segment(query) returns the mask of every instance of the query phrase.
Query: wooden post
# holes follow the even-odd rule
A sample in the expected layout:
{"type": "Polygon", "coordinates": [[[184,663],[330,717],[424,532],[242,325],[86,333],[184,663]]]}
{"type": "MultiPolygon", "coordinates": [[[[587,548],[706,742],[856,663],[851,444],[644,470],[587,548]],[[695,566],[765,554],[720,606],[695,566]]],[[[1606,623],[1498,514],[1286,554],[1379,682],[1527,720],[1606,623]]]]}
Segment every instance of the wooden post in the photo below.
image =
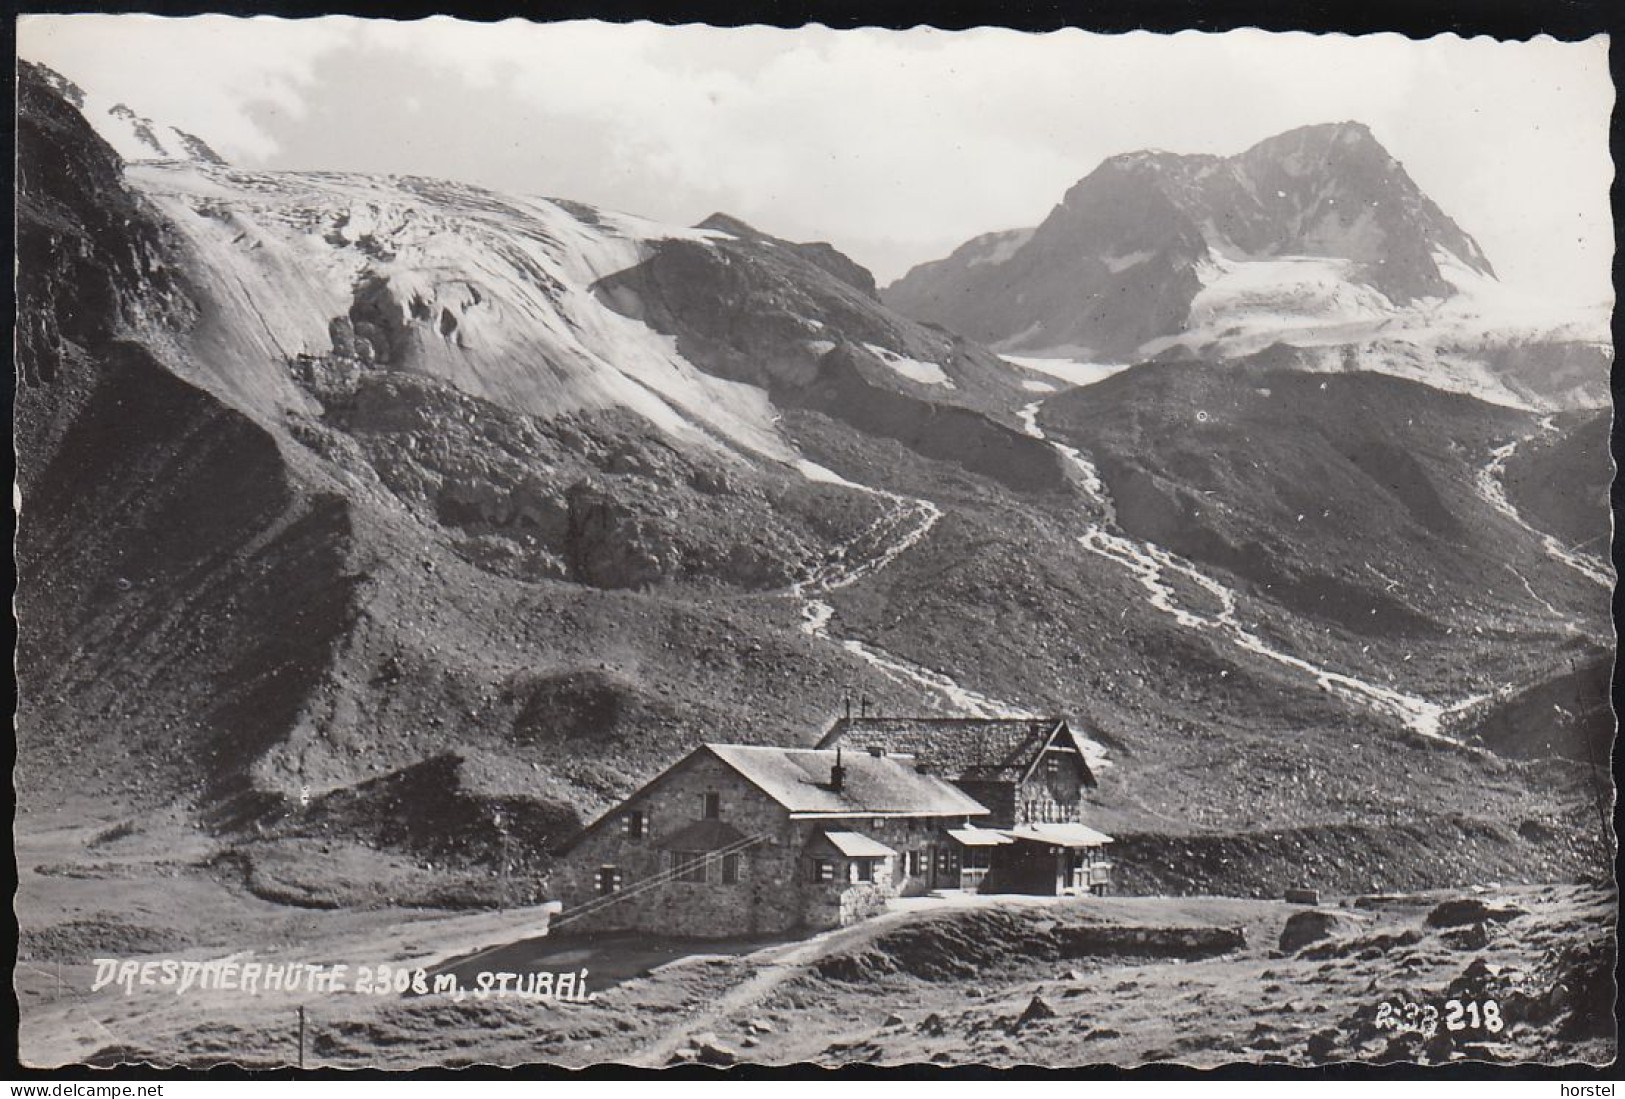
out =
{"type": "Polygon", "coordinates": [[[305,1051],[306,1017],[305,1007],[301,1005],[298,1009],[298,1066],[301,1071],[305,1068],[305,1051]]]}
{"type": "Polygon", "coordinates": [[[504,818],[500,810],[494,810],[493,815],[493,824],[499,834],[499,909],[505,909],[508,905],[508,872],[509,850],[509,832],[505,824],[504,818]]]}
{"type": "Polygon", "coordinates": [[[501,871],[500,903],[503,910],[509,905],[509,845],[510,835],[505,829],[502,834],[501,851],[502,862],[501,871]]]}

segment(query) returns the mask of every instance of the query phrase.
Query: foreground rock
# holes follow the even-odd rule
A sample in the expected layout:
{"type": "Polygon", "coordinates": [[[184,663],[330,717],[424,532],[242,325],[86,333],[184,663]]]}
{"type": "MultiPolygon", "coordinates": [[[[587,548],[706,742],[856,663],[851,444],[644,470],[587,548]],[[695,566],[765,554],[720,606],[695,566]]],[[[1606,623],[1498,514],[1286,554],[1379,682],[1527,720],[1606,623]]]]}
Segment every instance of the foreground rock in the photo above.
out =
{"type": "Polygon", "coordinates": [[[1319,910],[1297,912],[1290,917],[1282,931],[1279,942],[1279,948],[1283,953],[1292,954],[1312,943],[1352,930],[1355,925],[1348,917],[1336,913],[1319,910]]]}

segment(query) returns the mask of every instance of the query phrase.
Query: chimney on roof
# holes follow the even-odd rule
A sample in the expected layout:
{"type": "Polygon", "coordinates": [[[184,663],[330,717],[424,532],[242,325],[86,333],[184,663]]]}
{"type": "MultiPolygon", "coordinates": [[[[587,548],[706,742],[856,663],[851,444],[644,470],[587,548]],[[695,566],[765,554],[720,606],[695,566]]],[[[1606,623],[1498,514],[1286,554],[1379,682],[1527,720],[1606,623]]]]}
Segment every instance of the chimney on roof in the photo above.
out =
{"type": "Polygon", "coordinates": [[[831,770],[830,785],[833,790],[840,791],[844,788],[844,783],[846,771],[842,763],[842,749],[838,746],[836,760],[831,770]]]}
{"type": "Polygon", "coordinates": [[[861,697],[860,702],[861,716],[866,717],[869,715],[869,700],[866,695],[861,697]]]}
{"type": "Polygon", "coordinates": [[[867,749],[870,755],[876,758],[884,758],[886,754],[885,750],[882,746],[876,745],[869,745],[867,749]]]}
{"type": "Polygon", "coordinates": [[[844,707],[844,713],[846,721],[850,721],[852,716],[852,700],[849,691],[843,695],[844,707]]]}

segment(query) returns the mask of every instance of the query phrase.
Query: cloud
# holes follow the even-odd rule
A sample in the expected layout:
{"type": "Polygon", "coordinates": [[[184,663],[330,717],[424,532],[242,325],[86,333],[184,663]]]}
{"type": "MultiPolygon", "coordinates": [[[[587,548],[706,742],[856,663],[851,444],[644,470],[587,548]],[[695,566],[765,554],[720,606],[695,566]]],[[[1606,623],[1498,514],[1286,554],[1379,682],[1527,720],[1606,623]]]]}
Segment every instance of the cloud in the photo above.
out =
{"type": "Polygon", "coordinates": [[[297,118],[306,110],[312,59],[341,42],[348,32],[334,19],[295,21],[266,17],[240,18],[215,15],[178,19],[141,15],[20,15],[17,38],[19,54],[57,69],[91,92],[206,137],[216,147],[240,158],[273,157],[276,145],[250,118],[245,107],[251,99],[269,103],[297,118]]]}
{"type": "Polygon", "coordinates": [[[442,17],[417,22],[80,16],[26,18],[19,32],[20,51],[207,138],[251,165],[407,172],[460,178],[498,188],[571,197],[681,222],[723,209],[784,237],[831,240],[887,280],[983,231],[1037,223],[1071,184],[1114,153],[1145,147],[1228,154],[1295,125],[1353,118],[1367,122],[1428,193],[1482,243],[1507,280],[1592,298],[1607,296],[1611,241],[1607,124],[1612,102],[1604,40],[1576,43],[1261,34],[1026,34],[988,27],[970,32],[684,27],[597,24],[464,23],[442,17]]]}

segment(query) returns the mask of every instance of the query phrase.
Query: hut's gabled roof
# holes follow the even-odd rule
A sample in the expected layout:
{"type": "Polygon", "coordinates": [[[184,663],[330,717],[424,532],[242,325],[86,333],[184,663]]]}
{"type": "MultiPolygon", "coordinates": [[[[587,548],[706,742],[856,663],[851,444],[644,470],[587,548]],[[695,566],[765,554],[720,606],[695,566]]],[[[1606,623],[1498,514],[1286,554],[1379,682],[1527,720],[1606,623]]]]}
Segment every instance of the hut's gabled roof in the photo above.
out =
{"type": "MultiPolygon", "coordinates": [[[[700,745],[595,819],[557,849],[563,855],[620,814],[622,808],[706,754],[716,758],[795,817],[812,818],[946,817],[963,818],[989,815],[990,810],[946,780],[917,770],[913,758],[871,753],[860,749],[829,750],[707,743],[700,745]],[[845,772],[839,789],[831,780],[838,757],[845,772]]],[[[708,831],[681,836],[682,842],[704,850],[715,837],[708,831]]],[[[675,840],[665,836],[660,845],[670,847],[675,840]]]]}
{"type": "Polygon", "coordinates": [[[1063,718],[1007,718],[861,717],[839,719],[818,743],[820,748],[846,747],[850,749],[877,747],[891,753],[911,754],[933,774],[958,782],[1019,782],[1029,774],[1046,747],[1053,743],[1076,749],[1081,760],[1086,783],[1096,784],[1084,748],[1063,718]]]}
{"type": "Polygon", "coordinates": [[[891,755],[878,756],[862,750],[844,750],[839,754],[845,777],[839,789],[832,782],[832,772],[837,760],[837,750],[710,744],[704,747],[795,816],[930,816],[959,817],[987,815],[989,810],[944,779],[917,771],[913,759],[891,755]]]}

